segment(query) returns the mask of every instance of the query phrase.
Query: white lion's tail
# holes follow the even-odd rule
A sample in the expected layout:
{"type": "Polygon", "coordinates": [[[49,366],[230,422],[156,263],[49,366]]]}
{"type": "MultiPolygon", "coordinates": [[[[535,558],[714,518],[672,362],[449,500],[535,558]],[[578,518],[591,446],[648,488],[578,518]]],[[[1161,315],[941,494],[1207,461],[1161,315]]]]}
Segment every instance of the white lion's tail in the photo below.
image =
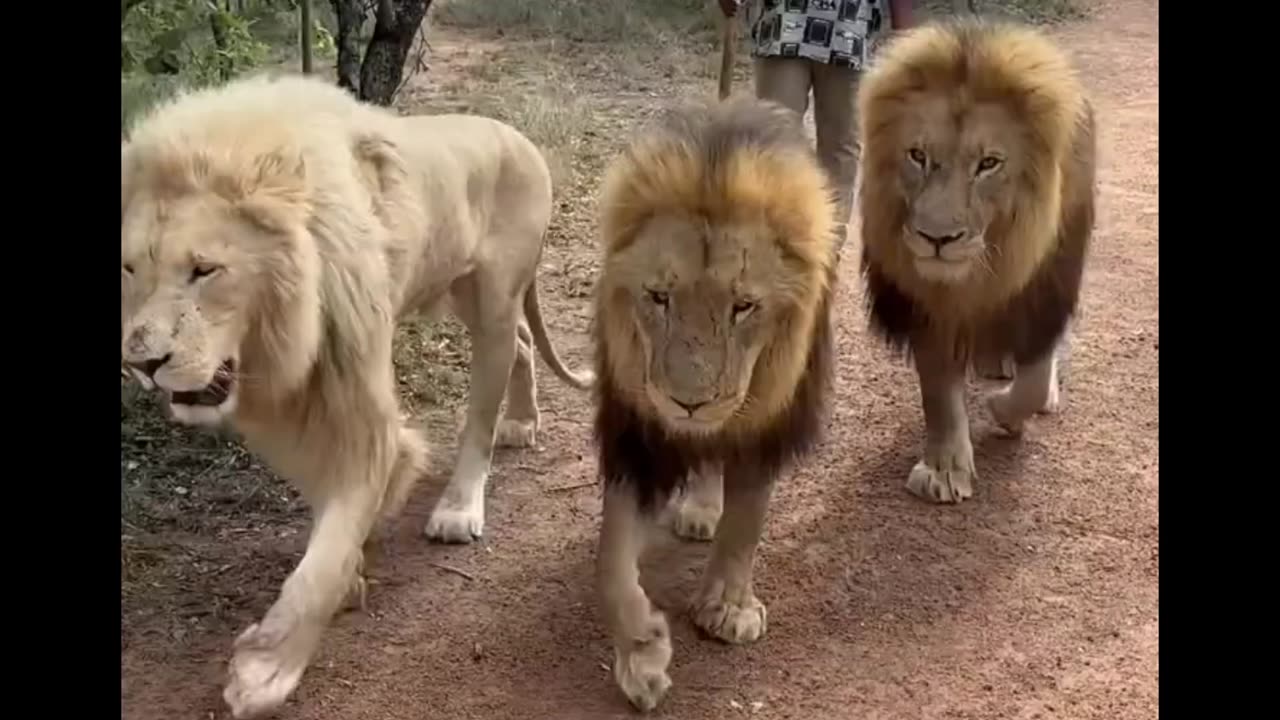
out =
{"type": "Polygon", "coordinates": [[[595,381],[595,374],[589,370],[583,370],[575,374],[566,367],[557,353],[548,336],[541,312],[537,290],[537,281],[536,276],[530,283],[524,298],[524,310],[537,349],[556,375],[571,386],[581,390],[591,389],[595,381]]]}

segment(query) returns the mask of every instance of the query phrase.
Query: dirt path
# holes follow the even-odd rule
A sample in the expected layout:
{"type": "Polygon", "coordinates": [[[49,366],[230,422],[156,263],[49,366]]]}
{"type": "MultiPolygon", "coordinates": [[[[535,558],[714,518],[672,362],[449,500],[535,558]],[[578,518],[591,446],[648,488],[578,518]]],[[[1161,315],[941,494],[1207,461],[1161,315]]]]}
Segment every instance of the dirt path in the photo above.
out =
{"type": "MultiPolygon", "coordinates": [[[[983,474],[976,499],[959,507],[932,507],[907,496],[901,485],[918,452],[922,425],[912,369],[892,361],[864,332],[855,262],[845,262],[839,307],[838,397],[829,443],[777,492],[759,562],[757,594],[769,605],[770,635],[752,647],[729,647],[701,639],[677,610],[692,591],[708,548],[669,539],[652,549],[645,581],[654,599],[673,614],[675,686],[658,718],[1048,718],[1149,719],[1157,717],[1158,679],[1158,4],[1153,0],[1107,0],[1091,21],[1056,31],[1084,66],[1102,125],[1101,213],[1074,346],[1064,414],[1035,421],[1021,443],[995,438],[983,414],[975,414],[975,441],[983,474]]],[[[469,547],[428,546],[418,534],[447,471],[425,483],[370,565],[370,612],[339,617],[284,717],[291,720],[633,718],[606,670],[612,653],[594,607],[592,566],[599,511],[586,398],[559,384],[543,366],[540,370],[544,424],[539,449],[497,456],[485,541],[469,547]]],[[[218,568],[193,571],[203,592],[189,597],[188,616],[133,619],[122,652],[122,714],[131,720],[226,717],[219,696],[231,636],[263,611],[302,547],[295,524],[262,530],[262,550],[236,570],[240,602],[214,622],[200,619],[219,591],[218,568]]],[[[576,365],[588,360],[586,300],[561,280],[544,292],[554,335],[576,365]]],[[[590,218],[580,218],[554,237],[547,264],[561,266],[582,247],[570,236],[591,230],[590,218]]]]}

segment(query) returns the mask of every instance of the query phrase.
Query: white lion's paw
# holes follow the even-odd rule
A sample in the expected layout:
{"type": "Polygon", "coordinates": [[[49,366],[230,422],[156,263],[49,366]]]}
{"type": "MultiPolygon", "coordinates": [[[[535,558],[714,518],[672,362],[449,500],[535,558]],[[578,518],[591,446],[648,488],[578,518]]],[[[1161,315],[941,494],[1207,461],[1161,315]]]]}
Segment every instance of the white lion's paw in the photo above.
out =
{"type": "Polygon", "coordinates": [[[651,613],[642,636],[615,647],[614,677],[616,682],[633,705],[641,711],[648,712],[656,707],[671,687],[671,681],[666,671],[672,656],[672,649],[667,622],[659,612],[651,613]]]}
{"type": "Polygon", "coordinates": [[[478,501],[465,506],[457,506],[442,498],[430,517],[425,528],[426,537],[434,541],[455,544],[463,544],[470,543],[483,535],[484,511],[482,502],[478,501]]]}
{"type": "Polygon", "coordinates": [[[918,497],[938,503],[958,503],[973,496],[973,481],[976,477],[972,446],[967,440],[953,448],[944,448],[937,452],[928,454],[911,469],[905,488],[918,497]]]}
{"type": "Polygon", "coordinates": [[[690,495],[684,495],[677,502],[673,522],[673,531],[677,536],[694,541],[707,541],[713,538],[717,524],[721,514],[721,508],[717,505],[700,502],[694,497],[690,495]]]}
{"type": "Polygon", "coordinates": [[[505,418],[499,422],[496,432],[496,445],[500,447],[517,448],[525,448],[534,447],[536,440],[536,423],[532,421],[524,421],[505,418]]]}
{"type": "Polygon", "coordinates": [[[728,596],[722,583],[716,582],[701,594],[694,608],[694,621],[697,626],[712,636],[730,644],[743,644],[753,642],[764,636],[767,630],[767,607],[751,594],[744,598],[728,596]]]}
{"type": "Polygon", "coordinates": [[[291,628],[273,624],[269,619],[260,624],[252,624],[236,639],[229,671],[230,679],[223,693],[224,700],[237,720],[260,717],[279,708],[297,686],[306,667],[309,654],[306,641],[297,625],[291,628]]]}
{"type": "Polygon", "coordinates": [[[347,611],[355,611],[353,610],[367,611],[367,582],[363,576],[357,573],[353,577],[352,582],[341,606],[341,609],[347,611]]]}

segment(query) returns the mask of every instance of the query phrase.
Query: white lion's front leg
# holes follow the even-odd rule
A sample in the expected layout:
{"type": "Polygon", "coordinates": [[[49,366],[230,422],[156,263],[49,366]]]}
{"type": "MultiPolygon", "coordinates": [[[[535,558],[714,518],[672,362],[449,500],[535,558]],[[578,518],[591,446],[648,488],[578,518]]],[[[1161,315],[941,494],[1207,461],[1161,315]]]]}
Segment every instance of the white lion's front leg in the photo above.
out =
{"type": "Polygon", "coordinates": [[[649,514],[638,509],[631,487],[614,486],[605,489],[604,510],[597,556],[597,588],[600,598],[602,615],[612,637],[615,657],[613,672],[616,683],[635,707],[646,712],[657,706],[672,685],[666,670],[673,654],[668,624],[662,613],[654,607],[639,583],[639,558],[643,551],[650,522],[649,514]]]}
{"type": "Polygon", "coordinates": [[[260,622],[250,626],[235,641],[228,682],[223,695],[235,718],[254,718],[280,707],[297,686],[331,618],[343,604],[351,601],[352,592],[363,594],[363,583],[358,580],[363,544],[375,519],[390,462],[375,462],[362,472],[382,473],[382,483],[362,477],[350,478],[319,506],[305,556],[283,586],[280,596],[260,622]]]}
{"type": "Polygon", "coordinates": [[[516,352],[515,322],[494,322],[490,325],[473,330],[468,416],[460,437],[458,459],[451,478],[426,525],[425,534],[432,540],[450,543],[468,543],[482,536],[484,524],[484,493],[491,466],[498,415],[516,352]]]}
{"type": "Polygon", "coordinates": [[[926,444],[924,456],[911,470],[906,483],[907,490],[918,497],[938,503],[958,503],[973,496],[973,482],[976,476],[970,432],[964,397],[965,391],[963,365],[957,363],[947,352],[938,350],[931,342],[925,341],[913,346],[919,379],[926,426],[926,444]]]}
{"type": "Polygon", "coordinates": [[[767,608],[754,596],[752,580],[756,551],[763,529],[772,488],[771,480],[748,468],[730,466],[725,469],[730,478],[724,485],[724,511],[716,531],[712,554],[693,605],[694,622],[708,634],[726,642],[737,644],[753,642],[763,636],[767,629],[767,608]]]}
{"type": "Polygon", "coordinates": [[[722,468],[719,464],[708,463],[699,468],[694,468],[689,471],[684,490],[676,497],[673,527],[675,534],[686,539],[698,541],[706,541],[712,539],[722,512],[723,502],[722,484],[723,480],[722,468]]]}
{"type": "Polygon", "coordinates": [[[1026,420],[1036,413],[1051,413],[1057,410],[1059,401],[1058,354],[1054,349],[1044,357],[1030,364],[1018,366],[1014,382],[988,396],[987,405],[994,419],[1009,432],[1016,435],[1021,433],[1026,420]]]}

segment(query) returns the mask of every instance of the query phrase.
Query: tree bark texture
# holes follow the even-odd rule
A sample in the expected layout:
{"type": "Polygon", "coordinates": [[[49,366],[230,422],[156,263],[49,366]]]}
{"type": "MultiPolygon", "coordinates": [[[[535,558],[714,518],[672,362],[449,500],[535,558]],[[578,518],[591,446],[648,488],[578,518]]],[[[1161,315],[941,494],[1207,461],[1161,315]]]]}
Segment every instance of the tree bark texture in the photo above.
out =
{"type": "Polygon", "coordinates": [[[432,0],[379,0],[375,30],[366,50],[360,76],[359,97],[363,100],[389,107],[400,85],[406,59],[432,0]]]}
{"type": "Polygon", "coordinates": [[[361,49],[359,41],[359,33],[365,17],[364,3],[360,0],[330,0],[337,19],[337,34],[335,40],[337,52],[336,72],[338,85],[358,95],[361,64],[361,49]]]}

